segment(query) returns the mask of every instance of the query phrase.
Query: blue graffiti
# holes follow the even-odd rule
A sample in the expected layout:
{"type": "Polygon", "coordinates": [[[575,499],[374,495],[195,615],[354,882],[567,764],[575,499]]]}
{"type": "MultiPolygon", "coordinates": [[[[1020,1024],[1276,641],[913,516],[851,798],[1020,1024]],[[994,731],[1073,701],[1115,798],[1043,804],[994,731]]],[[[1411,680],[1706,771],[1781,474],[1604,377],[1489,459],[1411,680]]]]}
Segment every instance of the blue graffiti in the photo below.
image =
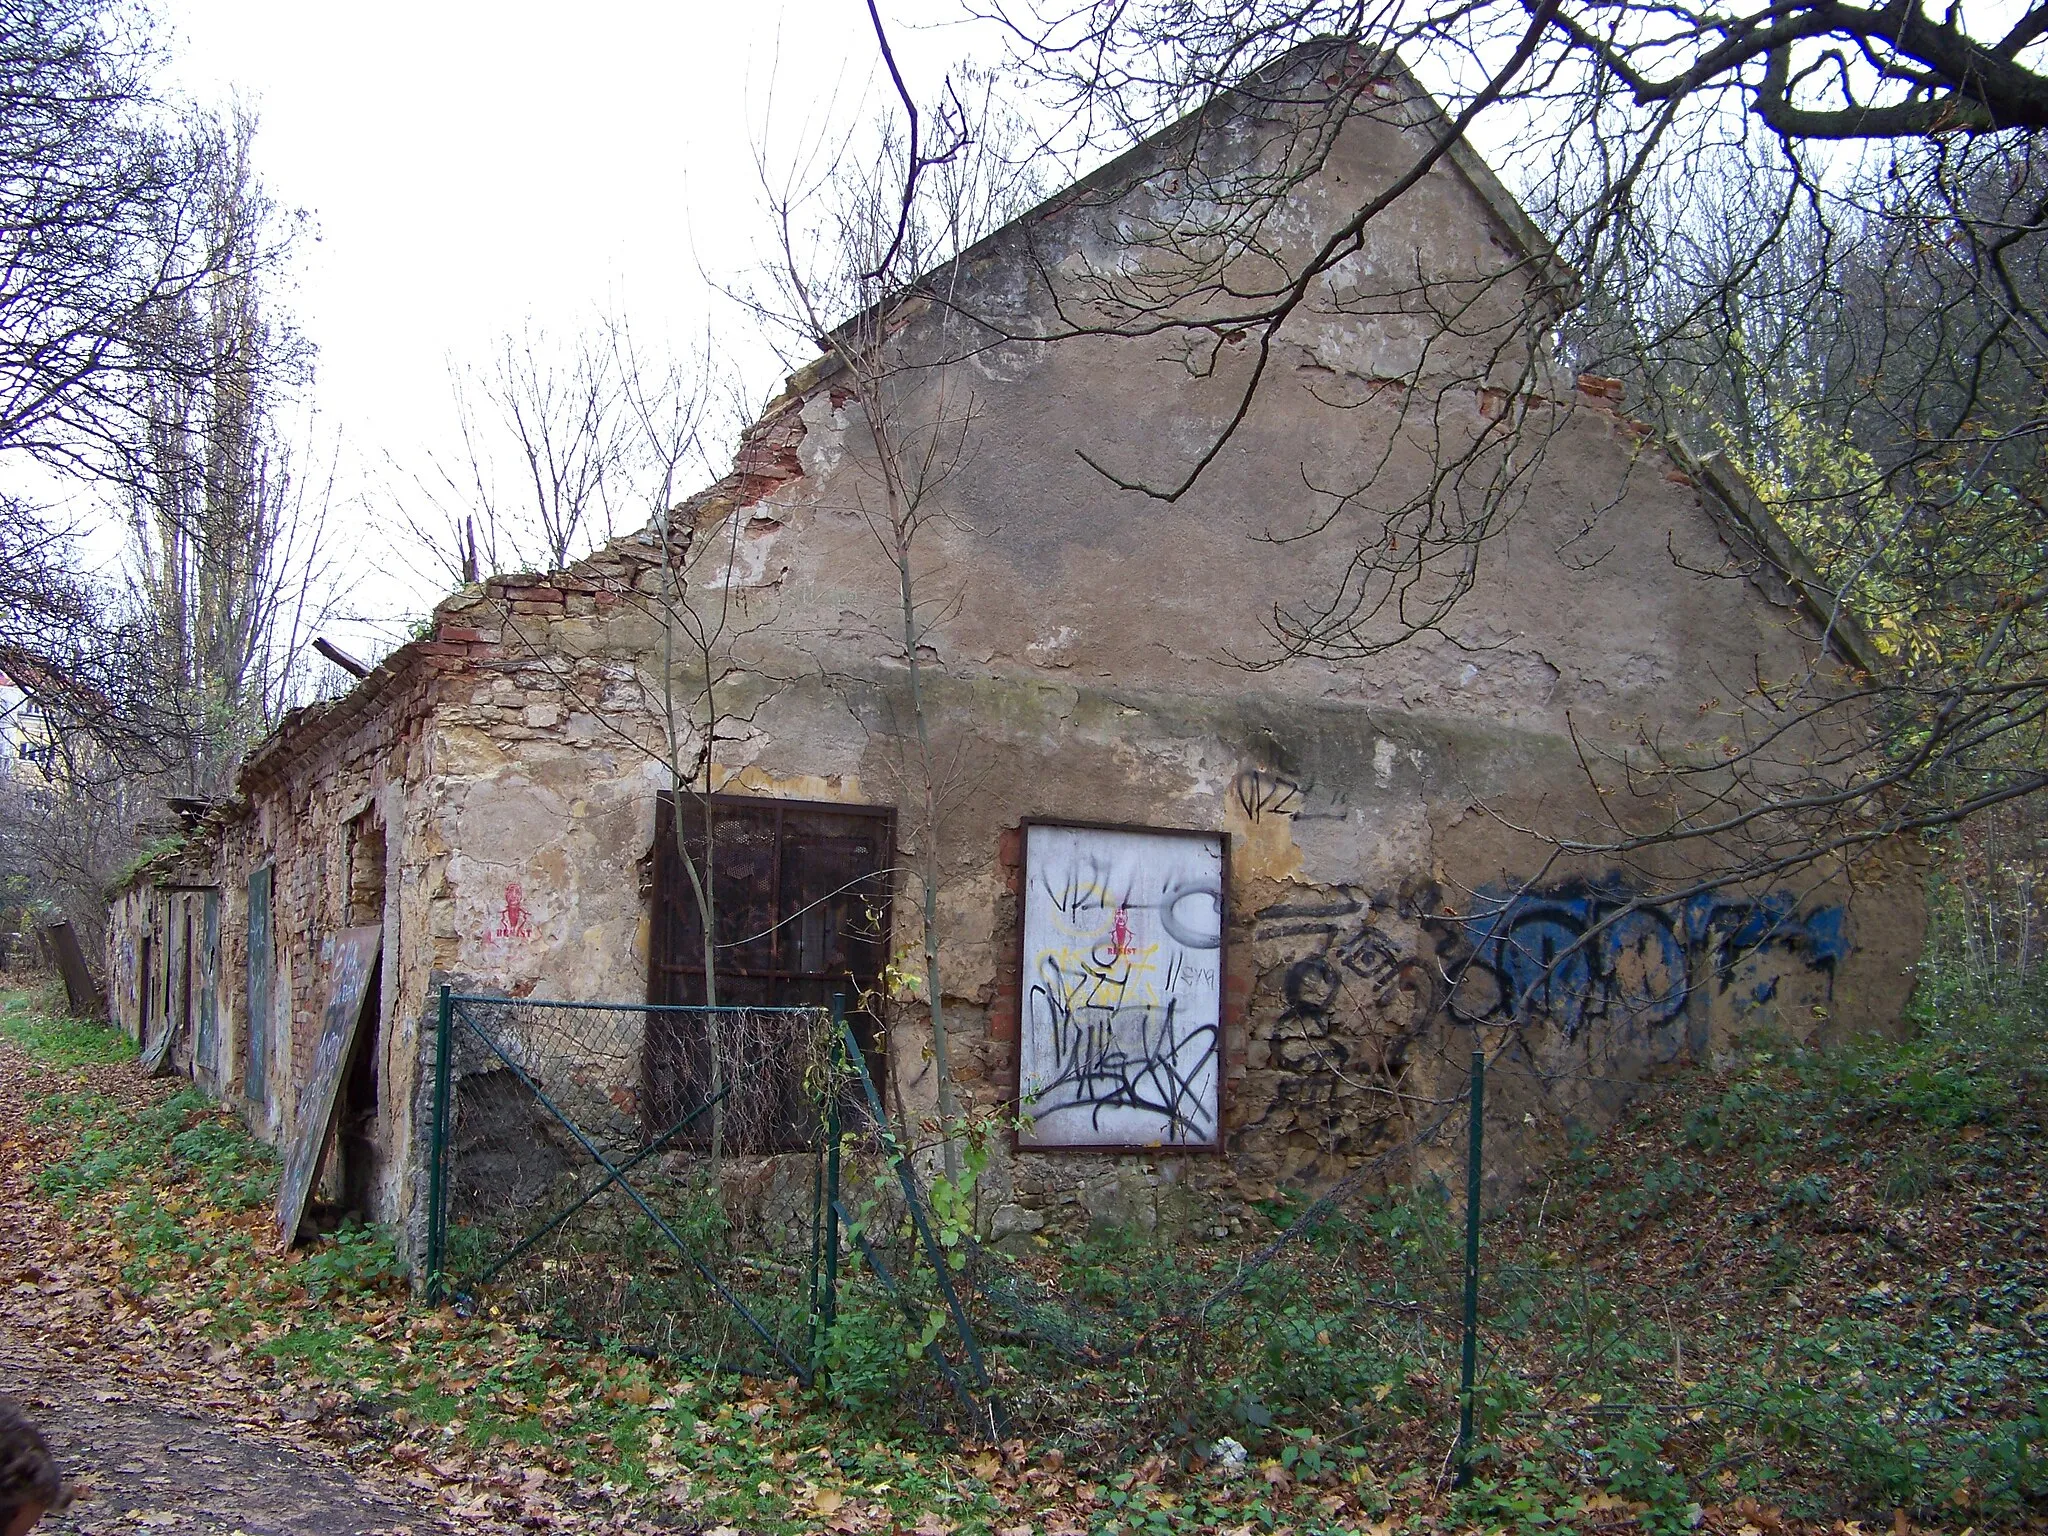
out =
{"type": "Polygon", "coordinates": [[[1452,983],[1447,1001],[1451,1014],[1466,1023],[1554,1021],[1568,1040],[1576,1037],[1593,1018],[1625,1018],[1652,1023],[1666,1022],[1681,1013],[1697,987],[1710,983],[1726,991],[1744,960],[1767,951],[1785,952],[1827,977],[1831,993],[1836,968],[1850,951],[1845,912],[1838,906],[1818,906],[1801,913],[1789,892],[1773,892],[1756,898],[1707,893],[1678,905],[1642,904],[1618,875],[1527,891],[1481,890],[1466,918],[1433,918],[1427,924],[1436,934],[1439,960],[1452,983]]]}

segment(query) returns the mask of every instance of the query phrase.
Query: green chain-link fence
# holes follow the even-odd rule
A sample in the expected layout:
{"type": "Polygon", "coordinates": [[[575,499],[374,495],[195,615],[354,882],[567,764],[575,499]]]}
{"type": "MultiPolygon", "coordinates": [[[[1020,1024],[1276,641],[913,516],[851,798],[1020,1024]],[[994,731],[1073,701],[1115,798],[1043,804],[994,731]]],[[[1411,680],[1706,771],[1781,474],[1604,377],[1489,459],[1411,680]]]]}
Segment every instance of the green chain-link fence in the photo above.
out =
{"type": "Polygon", "coordinates": [[[432,1292],[464,1306],[485,1306],[538,1331],[703,1359],[724,1369],[810,1378],[829,1290],[820,1255],[832,1196],[825,1179],[838,1108],[853,1078],[836,1046],[829,1012],[813,1008],[687,1008],[489,998],[442,993],[433,1105],[428,1270],[432,1292]]]}
{"type": "Polygon", "coordinates": [[[958,1234],[935,1221],[909,1152],[889,1125],[878,1090],[840,1009],[576,1004],[442,993],[431,1112],[429,1294],[548,1334],[695,1359],[724,1370],[795,1377],[809,1385],[836,1356],[834,1322],[843,1288],[858,1308],[881,1312],[927,1364],[934,1415],[988,1427],[985,1372],[954,1274],[958,1234]]]}

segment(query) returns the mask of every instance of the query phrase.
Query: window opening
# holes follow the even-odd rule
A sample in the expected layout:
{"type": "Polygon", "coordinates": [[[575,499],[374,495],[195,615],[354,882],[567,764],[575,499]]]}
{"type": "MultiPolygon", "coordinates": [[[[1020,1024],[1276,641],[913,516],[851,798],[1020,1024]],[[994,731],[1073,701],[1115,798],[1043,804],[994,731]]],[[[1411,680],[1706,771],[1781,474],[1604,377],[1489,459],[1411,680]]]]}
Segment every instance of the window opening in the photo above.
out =
{"type": "MultiPolygon", "coordinates": [[[[894,848],[894,812],[886,808],[724,795],[709,796],[711,837],[706,841],[704,797],[663,792],[658,796],[654,854],[655,902],[648,995],[653,1004],[703,1005],[706,995],[701,909],[674,840],[679,800],[686,846],[701,873],[710,848],[717,927],[715,971],[720,1006],[827,1006],[835,993],[846,996],[849,1020],[878,1083],[884,1071],[879,1018],[872,1013],[887,959],[894,848]]],[[[667,1126],[709,1097],[710,1050],[706,1025],[685,1016],[652,1015],[646,1035],[643,1064],[643,1124],[667,1126]]],[[[745,1064],[750,1078],[736,1089],[767,1102],[769,1113],[743,1116],[748,1123],[775,1126],[763,1144],[733,1146],[740,1153],[808,1147],[817,1132],[801,1080],[802,1062],[792,1057],[745,1064]]]]}
{"type": "Polygon", "coordinates": [[[248,1102],[259,1107],[266,1106],[274,968],[273,927],[271,904],[275,866],[265,865],[253,871],[248,879],[247,968],[248,993],[243,1088],[248,1102]]]}

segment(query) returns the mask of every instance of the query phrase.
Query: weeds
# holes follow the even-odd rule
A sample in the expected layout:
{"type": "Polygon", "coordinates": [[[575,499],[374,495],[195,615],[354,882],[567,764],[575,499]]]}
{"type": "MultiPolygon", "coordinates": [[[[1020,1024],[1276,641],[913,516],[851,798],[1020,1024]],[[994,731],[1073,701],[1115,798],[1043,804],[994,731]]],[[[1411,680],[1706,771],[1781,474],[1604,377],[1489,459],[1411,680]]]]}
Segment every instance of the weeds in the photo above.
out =
{"type": "MultiPolygon", "coordinates": [[[[1441,1476],[1455,1404],[1460,1215],[1433,1183],[1354,1203],[1268,1267],[1238,1275],[1227,1247],[1130,1232],[1033,1250],[1013,1295],[980,1294],[990,1366],[1019,1436],[1069,1463],[1026,1480],[1015,1459],[930,1438],[907,1406],[930,1394],[922,1345],[944,1336],[925,1295],[905,1314],[852,1258],[814,1397],[512,1332],[487,1310],[467,1321],[411,1307],[389,1235],[348,1227],[288,1260],[261,1252],[275,1161],[189,1093],[138,1110],[60,1082],[35,1111],[70,1140],[38,1178],[45,1197],[117,1234],[123,1285],[208,1317],[205,1332],[372,1406],[399,1448],[519,1456],[632,1491],[688,1484],[692,1519],[807,1530],[843,1506],[903,1520],[939,1508],[962,1536],[1050,1508],[1079,1531],[1356,1529],[1356,1520],[1536,1531],[1619,1525],[1678,1534],[1737,1501],[1790,1518],[2010,1527],[2048,1505],[2048,1165],[2039,1121],[2048,1096],[2041,1011],[1928,988],[1911,1038],[1818,1054],[1760,1042],[1731,1071],[1682,1083],[1622,1132],[1574,1135],[1537,1226],[1535,1198],[1487,1224],[1476,1479],[1453,1498],[1441,1476]],[[1250,1448],[1255,1475],[1233,1483],[1208,1466],[1225,1435],[1250,1448]],[[1197,1305],[1227,1279],[1239,1290],[1213,1312],[1197,1305]]],[[[940,1197],[946,1253],[969,1252],[970,1184],[940,1197]]],[[[1299,1208],[1279,1201],[1265,1216],[1277,1229],[1299,1208]]],[[[59,1049],[8,1024],[29,1050],[59,1049]]]]}
{"type": "Polygon", "coordinates": [[[22,994],[10,994],[0,1006],[0,1034],[20,1047],[34,1059],[57,1069],[134,1060],[136,1050],[123,1034],[97,1023],[68,1017],[45,988],[45,994],[34,999],[22,994]]]}

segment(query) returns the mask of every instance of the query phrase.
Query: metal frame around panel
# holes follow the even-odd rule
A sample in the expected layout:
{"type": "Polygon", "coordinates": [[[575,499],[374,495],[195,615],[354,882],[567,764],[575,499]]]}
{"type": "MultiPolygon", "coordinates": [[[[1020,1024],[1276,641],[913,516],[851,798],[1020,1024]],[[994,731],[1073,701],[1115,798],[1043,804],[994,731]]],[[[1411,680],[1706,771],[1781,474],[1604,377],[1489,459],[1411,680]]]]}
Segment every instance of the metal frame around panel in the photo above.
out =
{"type": "Polygon", "coordinates": [[[1026,1142],[1013,1124],[1008,1138],[1012,1153],[1057,1156],[1220,1156],[1227,1153],[1225,1115],[1228,1106],[1230,1055],[1227,1021],[1231,901],[1231,836],[1227,829],[1182,828],[1083,820],[1049,816],[1029,816],[1019,820],[1019,883],[1012,949],[1014,974],[1018,980],[1016,1039],[1012,1042],[1009,1105],[1013,1115],[1022,1113],[1022,1038],[1027,1025],[1028,995],[1024,950],[1025,909],[1030,883],[1029,829],[1038,826],[1077,830],[1216,840],[1220,849],[1220,910],[1219,914],[1216,1135],[1211,1143],[1142,1143],[1045,1146],[1026,1142]]]}

